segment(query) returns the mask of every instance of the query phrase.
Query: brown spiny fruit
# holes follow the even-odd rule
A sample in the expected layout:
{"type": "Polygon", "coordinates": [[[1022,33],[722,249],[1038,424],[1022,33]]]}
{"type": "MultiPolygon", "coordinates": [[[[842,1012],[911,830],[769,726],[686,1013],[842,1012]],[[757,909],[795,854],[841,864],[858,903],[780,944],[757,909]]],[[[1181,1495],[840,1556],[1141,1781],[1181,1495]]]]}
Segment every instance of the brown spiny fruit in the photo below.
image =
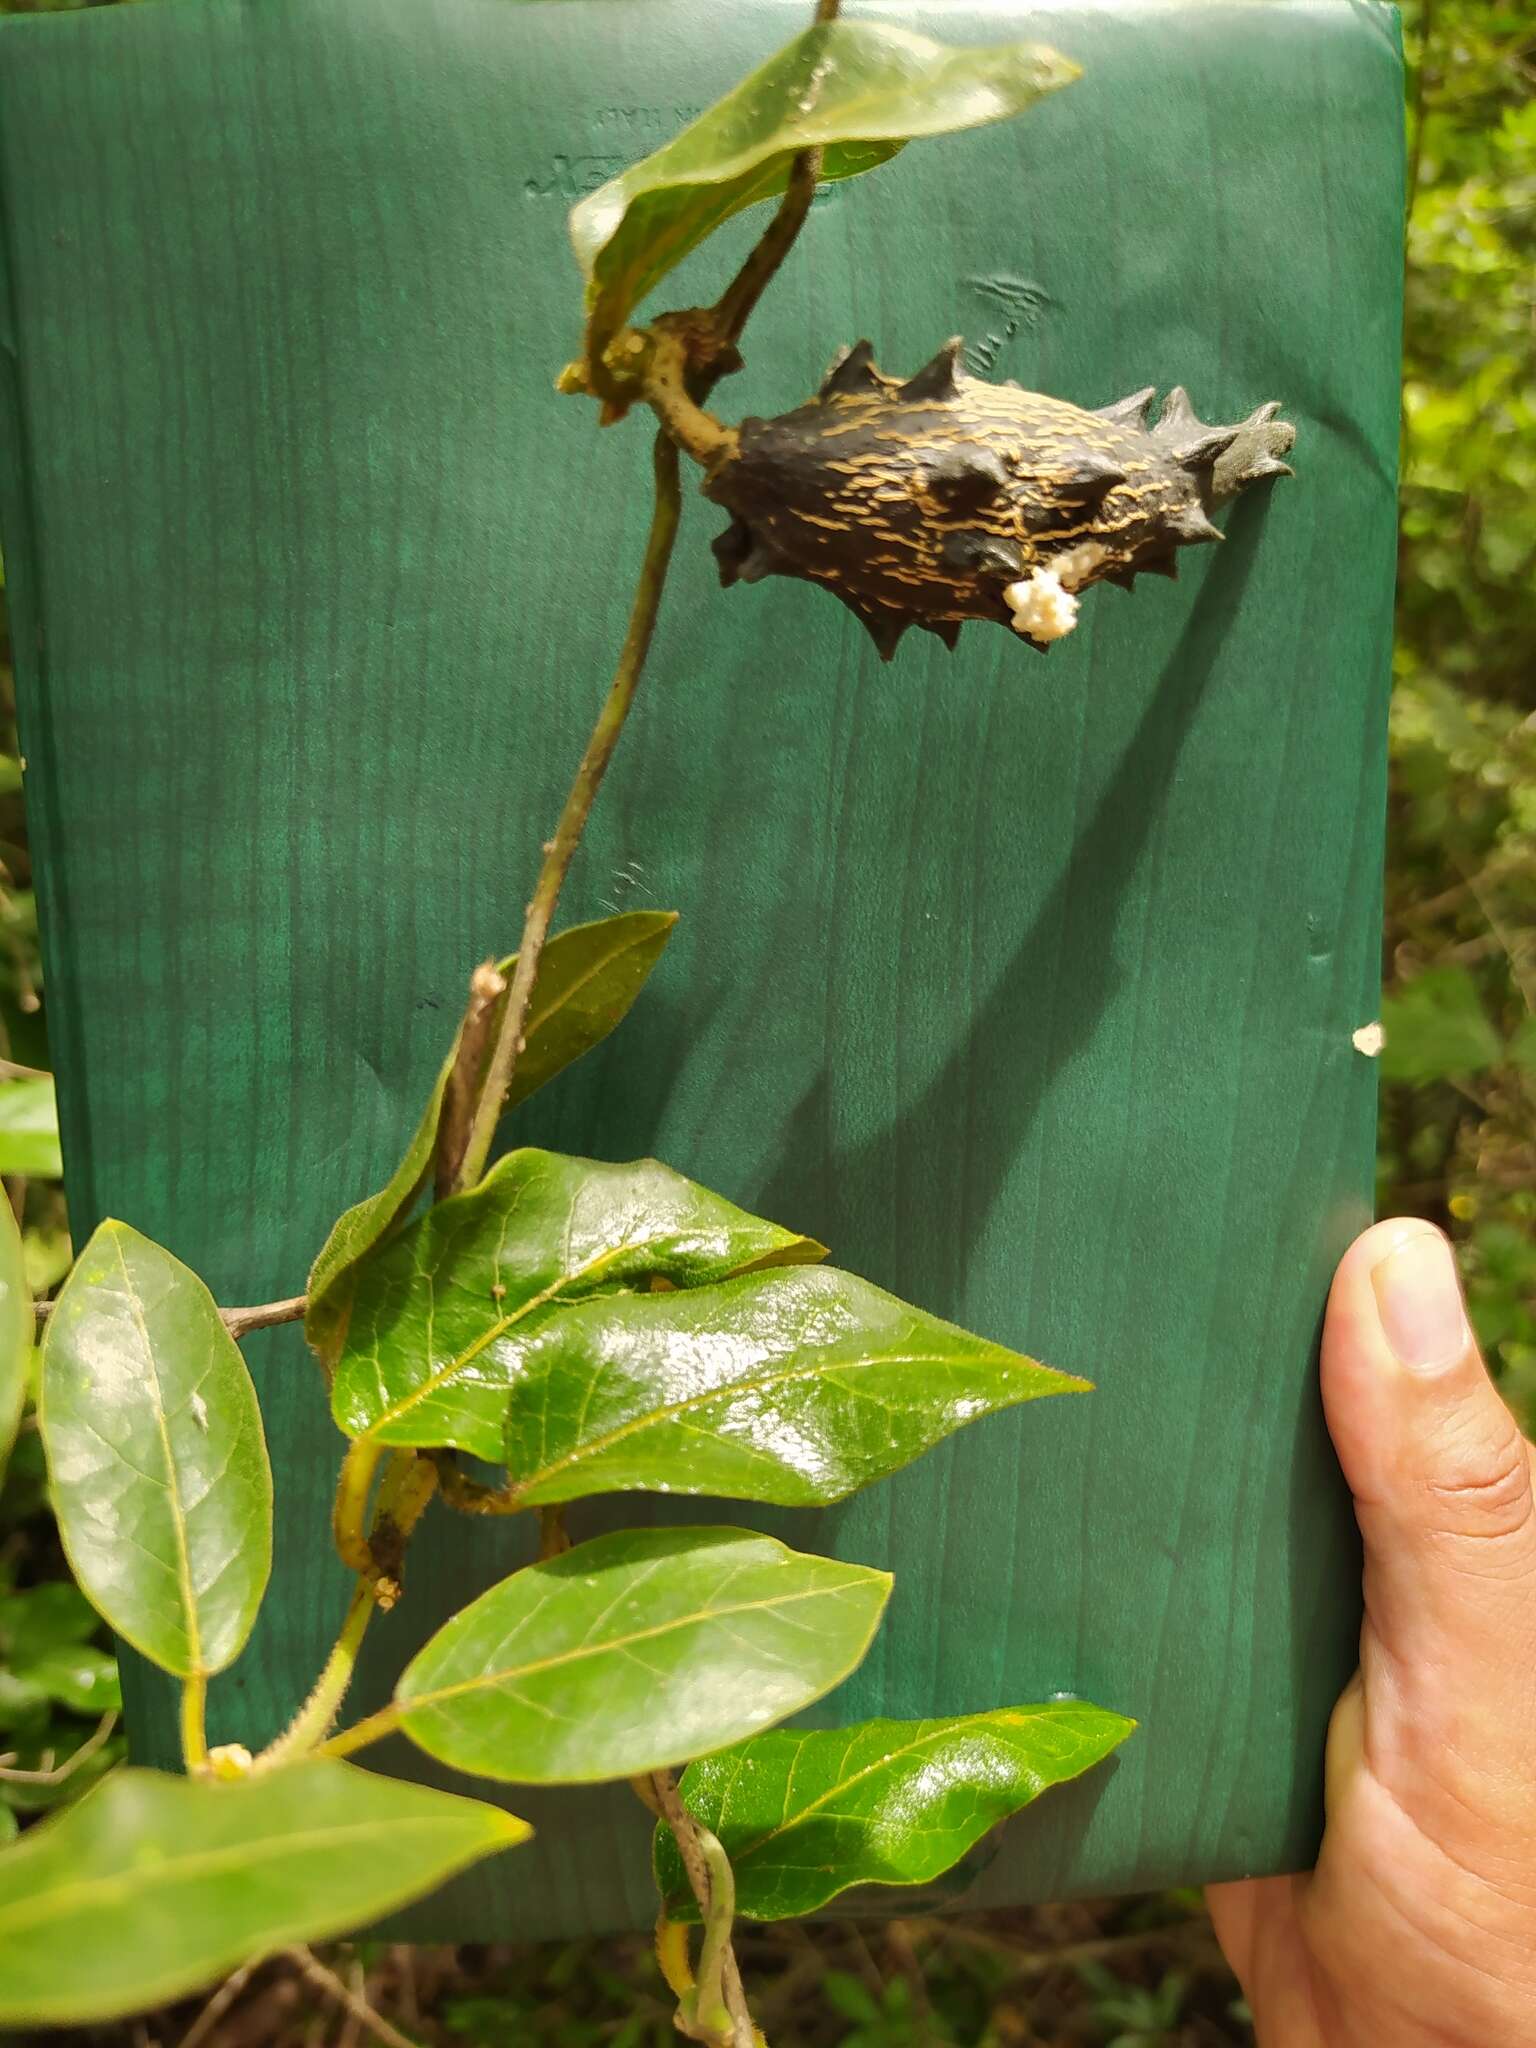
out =
{"type": "Polygon", "coordinates": [[[905,383],[881,373],[865,340],[837,358],[814,400],[778,418],[743,420],[736,442],[705,478],[704,493],[736,516],[714,545],[723,584],[783,573],[828,588],[857,615],[888,660],[906,627],[918,624],[954,647],[962,622],[976,617],[1012,626],[1042,650],[1074,622],[1077,591],[1103,579],[1129,588],[1143,570],[1174,577],[1179,546],[1222,538],[1210,515],[1214,507],[1260,478],[1283,474],[1295,431],[1270,402],[1233,427],[1199,422],[1182,387],[1169,392],[1155,426],[1148,425],[1152,387],[1098,410],[967,375],[956,338],[905,383]]]}

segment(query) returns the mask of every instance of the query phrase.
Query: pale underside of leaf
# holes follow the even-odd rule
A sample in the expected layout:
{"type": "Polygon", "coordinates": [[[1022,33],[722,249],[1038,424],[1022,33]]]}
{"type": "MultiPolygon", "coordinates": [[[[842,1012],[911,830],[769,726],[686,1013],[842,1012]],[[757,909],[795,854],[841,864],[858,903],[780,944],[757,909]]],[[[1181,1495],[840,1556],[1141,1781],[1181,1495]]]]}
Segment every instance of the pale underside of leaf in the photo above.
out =
{"type": "Polygon", "coordinates": [[[661,278],[735,212],[784,190],[795,154],[812,146],[823,150],[821,174],[826,181],[852,176],[886,161],[910,140],[1005,119],[1077,76],[1077,68],[1054,51],[1023,42],[957,49],[888,23],[842,20],[807,28],[667,144],[577,204],[570,217],[573,246],[587,276],[593,347],[599,349],[661,278]]]}

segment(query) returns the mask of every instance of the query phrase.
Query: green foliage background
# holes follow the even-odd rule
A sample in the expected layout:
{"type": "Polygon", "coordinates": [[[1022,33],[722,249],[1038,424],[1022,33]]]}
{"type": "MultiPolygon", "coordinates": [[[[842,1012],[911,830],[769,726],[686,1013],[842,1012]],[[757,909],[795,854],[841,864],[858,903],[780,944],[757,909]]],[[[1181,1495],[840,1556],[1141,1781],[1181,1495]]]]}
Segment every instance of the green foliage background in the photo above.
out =
{"type": "MultiPolygon", "coordinates": [[[[1476,1325],[1506,1392],[1529,1429],[1536,1426],[1536,23],[1500,0],[1407,0],[1409,180],[1402,503],[1384,958],[1380,1209],[1430,1216],[1457,1239],[1476,1325]]],[[[785,1933],[750,1964],[798,2048],[925,2044],[983,2048],[1051,2039],[1169,2048],[1250,2038],[1192,1898],[1178,1893],[1157,1901],[1035,1915],[966,1935],[915,1921],[884,1932],[785,1933]],[[1064,1942],[1059,1963],[1041,1968],[1040,1942],[1064,1942]]],[[[107,1660],[70,1588],[42,1503],[36,1436],[24,1432],[0,1501],[0,1752],[29,1767],[76,1751],[114,1700],[107,1660]]],[[[419,1964],[438,1984],[431,2038],[561,2044],[673,2038],[640,1947],[479,1957],[470,1971],[419,1964]]],[[[28,1152],[6,1150],[6,1102],[17,1068],[46,1068],[47,1042],[8,654],[0,644],[0,1088],[0,1173],[24,1219],[34,1283],[54,1286],[69,1260],[61,1190],[28,1152]]],[[[0,1823],[72,1794],[116,1753],[116,1736],[55,1786],[0,1781],[0,1823]]],[[[0,13],[59,12],[83,0],[0,0],[0,13]]],[[[384,1989],[408,1966],[378,1960],[384,1989]]]]}
{"type": "Polygon", "coordinates": [[[1536,688],[1536,23],[1494,0],[1416,0],[1404,11],[1411,71],[1409,142],[1415,196],[1409,223],[1401,533],[1384,968],[1388,985],[1379,1166],[1382,1207],[1429,1215],[1458,1238],[1477,1329],[1528,1429],[1536,1419],[1536,688]]]}

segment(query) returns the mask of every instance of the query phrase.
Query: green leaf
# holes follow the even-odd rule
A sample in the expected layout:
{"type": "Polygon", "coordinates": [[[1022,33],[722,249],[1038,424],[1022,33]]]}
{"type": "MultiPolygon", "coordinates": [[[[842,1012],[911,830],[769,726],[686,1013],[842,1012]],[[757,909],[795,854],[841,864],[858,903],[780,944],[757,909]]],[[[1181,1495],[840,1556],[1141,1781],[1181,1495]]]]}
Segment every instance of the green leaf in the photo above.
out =
{"type": "Polygon", "coordinates": [[[31,1728],[46,1723],[49,1712],[49,1695],[44,1687],[8,1664],[0,1663],[0,1730],[8,1731],[20,1728],[31,1728]]]}
{"type": "Polygon", "coordinates": [[[1536,1073],[1536,1016],[1527,1016],[1516,1029],[1509,1042],[1508,1057],[1512,1063],[1531,1073],[1536,1073]]]}
{"type": "Polygon", "coordinates": [[[475,1861],[527,1838],[527,1825],[487,1804],[377,1776],[334,1761],[311,1760],[227,1785],[132,1769],[115,1772],[84,1798],[33,1830],[0,1859],[0,2025],[105,2020],[172,2000],[250,1959],[284,1946],[343,1934],[414,1898],[475,1861]]]}
{"type": "Polygon", "coordinates": [[[124,1224],[108,1220],[93,1234],[49,1316],[43,1344],[39,1420],[48,1456],[52,1496],[65,1551],[81,1589],[118,1633],[161,1667],[183,1678],[213,1674],[229,1664],[246,1642],[265,1588],[271,1562],[272,1484],[257,1398],[243,1360],[202,1280],[167,1252],[124,1224]]]}
{"type": "MultiPolygon", "coordinates": [[[[735,1873],[738,1912],[755,1919],[775,1920],[808,1914],[856,1884],[904,1886],[929,1883],[962,1858],[987,1831],[1053,1786],[1077,1777],[1107,1756],[1133,1730],[1134,1722],[1085,1702],[1062,1700],[956,1718],[915,1721],[874,1720],[839,1730],[775,1730],[690,1764],[680,1787],[689,1810],[721,1839],[735,1873]]],[[[671,1833],[662,1827],[655,1840],[656,1878],[670,1917],[697,1917],[671,1833]]]]}
{"type": "Polygon", "coordinates": [[[4,1471],[18,1428],[29,1388],[35,1323],[31,1292],[28,1286],[22,1238],[9,1199],[0,1190],[0,1477],[4,1471]]]}
{"type": "MultiPolygon", "coordinates": [[[[608,1036],[625,1016],[667,944],[678,918],[675,912],[631,912],[574,927],[550,938],[541,957],[525,1038],[505,1107],[510,1110],[608,1036]]],[[[309,1279],[305,1334],[325,1365],[334,1367],[351,1305],[351,1273],[360,1260],[403,1219],[419,1196],[432,1169],[448,1080],[458,1055],[457,1036],[405,1155],[384,1188],[340,1215],[314,1264],[309,1279]]],[[[498,964],[503,975],[510,978],[516,955],[498,964]]]]}
{"type": "Polygon", "coordinates": [[[122,1701],[116,1659],[109,1653],[89,1644],[57,1647],[16,1668],[17,1678],[47,1697],[78,1712],[99,1715],[111,1710],[121,1710],[122,1701]]]}
{"type": "Polygon", "coordinates": [[[772,1539],[725,1527],[615,1532],[511,1575],[453,1618],[407,1667],[395,1694],[405,1730],[430,1755],[468,1772],[519,1783],[585,1783],[626,1777],[674,1764],[771,1725],[828,1691],[861,1661],[883,1612],[892,1580],[884,1572],[796,1553],[772,1539]]]}
{"type": "Polygon", "coordinates": [[[839,21],[807,28],[671,141],[579,202],[569,217],[573,246],[585,275],[595,346],[602,347],[638,303],[671,269],[742,208],[784,192],[795,153],[819,146],[823,180],[841,180],[886,162],[909,141],[1005,119],[1079,76],[1078,67],[1054,51],[1025,41],[955,49],[894,25],[864,21],[839,21]]]}
{"type": "Polygon", "coordinates": [[[612,1166],[529,1148],[506,1155],[476,1189],[442,1202],[357,1271],[354,1300],[332,1388],[334,1418],[345,1433],[394,1445],[454,1446],[493,1462],[501,1459],[509,1388],[533,1334],[559,1321],[574,1300],[661,1279],[685,1289],[766,1263],[823,1257],[821,1246],[748,1214],[653,1160],[612,1166]]]}
{"type": "Polygon", "coordinates": [[[1380,1063],[1383,1080],[1417,1084],[1477,1073],[1501,1061],[1501,1043],[1483,1008],[1475,982],[1463,967],[1451,966],[1430,969],[1383,998],[1382,1017],[1384,1040],[1380,1063]]]}
{"type": "Polygon", "coordinates": [[[527,1341],[525,1364],[511,1385],[505,1458],[518,1499],[530,1507],[627,1489],[704,1494],[795,1506],[826,1505],[896,1471],[969,1422],[1038,1396],[1084,1390],[1089,1385],[943,1322],[852,1275],[827,1267],[758,1274],[688,1293],[601,1297],[565,1312],[527,1341]]]}
{"type": "Polygon", "coordinates": [[[46,1223],[28,1227],[22,1235],[26,1278],[34,1296],[46,1295],[64,1278],[73,1260],[73,1247],[67,1226],[59,1223],[46,1223]]]}
{"type": "Polygon", "coordinates": [[[12,1663],[24,1663],[60,1647],[87,1641],[100,1627],[100,1617],[74,1584],[66,1579],[52,1580],[0,1596],[0,1656],[12,1663]]]}
{"type": "Polygon", "coordinates": [[[59,1137],[54,1081],[49,1075],[0,1081],[0,1174],[58,1179],[63,1171],[59,1137]]]}

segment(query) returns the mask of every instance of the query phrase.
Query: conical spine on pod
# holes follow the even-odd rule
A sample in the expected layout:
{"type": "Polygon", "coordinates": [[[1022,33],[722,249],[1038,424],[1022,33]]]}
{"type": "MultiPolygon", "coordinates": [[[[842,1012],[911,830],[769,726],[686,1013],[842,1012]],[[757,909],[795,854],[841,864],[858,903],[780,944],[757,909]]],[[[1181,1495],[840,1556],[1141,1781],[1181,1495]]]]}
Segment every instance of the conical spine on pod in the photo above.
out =
{"type": "Polygon", "coordinates": [[[1152,424],[1153,386],[1095,409],[970,375],[957,336],[905,381],[882,372],[866,339],[839,353],[811,401],[774,419],[745,419],[730,451],[707,473],[705,492],[735,516],[713,546],[725,585],[783,574],[820,584],[848,606],[888,660],[908,626],[920,626],[953,647],[965,620],[990,618],[1044,648],[1076,619],[1076,595],[1101,580],[1131,589],[1140,573],[1175,576],[1177,549],[1222,538],[1211,514],[1222,503],[1263,478],[1285,474],[1295,431],[1269,402],[1231,427],[1201,422],[1182,386],[1171,389],[1152,424]]]}

